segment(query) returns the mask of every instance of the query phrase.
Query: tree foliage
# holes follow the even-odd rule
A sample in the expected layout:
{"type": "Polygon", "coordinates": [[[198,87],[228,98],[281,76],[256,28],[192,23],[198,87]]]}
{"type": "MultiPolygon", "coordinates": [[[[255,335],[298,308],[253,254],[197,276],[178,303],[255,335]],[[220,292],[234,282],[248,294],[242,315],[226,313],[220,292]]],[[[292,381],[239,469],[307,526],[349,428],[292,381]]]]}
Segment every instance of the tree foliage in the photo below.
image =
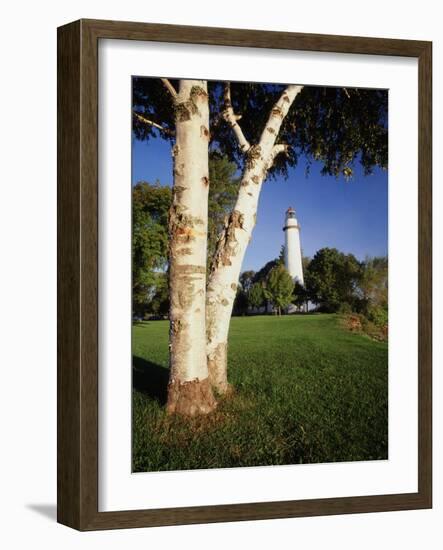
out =
{"type": "MultiPolygon", "coordinates": [[[[132,82],[133,129],[134,136],[140,140],[146,140],[159,137],[166,139],[171,142],[175,142],[175,106],[171,95],[166,91],[164,86],[159,78],[133,77],[132,82]],[[157,127],[145,121],[149,121],[163,128],[163,131],[159,131],[157,127]]],[[[176,89],[178,89],[178,80],[170,80],[176,89]]]]}
{"type": "Polygon", "coordinates": [[[262,283],[255,283],[251,285],[251,286],[248,292],[248,303],[251,308],[258,309],[265,304],[265,297],[263,285],[262,283]]]}
{"type": "MultiPolygon", "coordinates": [[[[352,176],[352,168],[356,161],[361,164],[366,175],[372,172],[374,166],[387,167],[388,159],[388,139],[387,124],[388,94],[387,90],[310,86],[305,86],[284,120],[277,141],[288,145],[287,154],[277,156],[269,172],[271,176],[279,175],[287,176],[289,167],[295,167],[302,155],[310,162],[317,161],[321,163],[323,174],[338,176],[342,175],[347,179],[352,176]]],[[[174,142],[174,103],[159,79],[135,77],[133,81],[133,127],[136,138],[144,140],[159,136],[170,141],[174,142]],[[137,114],[163,128],[159,129],[143,121],[137,114]]],[[[234,112],[240,116],[243,133],[252,145],[258,142],[272,108],[284,89],[286,85],[239,82],[231,82],[231,100],[234,112]]],[[[218,151],[242,169],[245,159],[233,137],[231,126],[224,120],[223,82],[213,81],[208,83],[210,114],[211,151],[218,151]]],[[[178,81],[170,80],[176,87],[178,81]]]]}
{"type": "Polygon", "coordinates": [[[135,314],[143,314],[147,303],[152,297],[158,282],[156,271],[165,269],[167,261],[168,247],[168,239],[167,226],[168,212],[171,200],[171,188],[161,186],[158,182],[152,185],[146,182],[140,182],[133,187],[132,194],[132,276],[133,298],[133,309],[135,314]]]}
{"type": "Polygon", "coordinates": [[[242,272],[239,279],[239,282],[242,288],[245,292],[249,292],[254,282],[256,273],[252,270],[249,270],[242,272]]]}
{"type": "Polygon", "coordinates": [[[233,315],[246,315],[248,312],[248,295],[246,291],[244,291],[240,285],[237,289],[233,307],[233,315]]]}
{"type": "Polygon", "coordinates": [[[359,282],[357,294],[358,294],[358,311],[363,314],[378,327],[383,328],[388,324],[388,257],[375,257],[365,259],[361,266],[361,276],[359,282]]]}
{"type": "Polygon", "coordinates": [[[387,257],[379,257],[369,258],[368,256],[362,264],[362,271],[359,283],[359,292],[362,299],[366,302],[383,307],[387,307],[388,301],[388,261],[387,257]]]}
{"type": "Polygon", "coordinates": [[[290,305],[292,301],[294,286],[294,281],[286,269],[281,263],[271,269],[266,279],[266,282],[264,288],[264,292],[267,299],[270,300],[276,310],[280,315],[282,309],[284,309],[290,305]]]}
{"type": "Polygon", "coordinates": [[[284,260],[280,257],[266,263],[260,270],[256,272],[253,278],[252,282],[255,283],[259,282],[264,283],[270,271],[275,267],[280,265],[284,265],[284,260]]]}
{"type": "MultiPolygon", "coordinates": [[[[254,274],[251,281],[252,285],[259,284],[261,287],[263,289],[266,283],[267,278],[271,270],[275,267],[280,266],[284,266],[284,262],[283,255],[280,253],[279,257],[266,263],[261,269],[254,274]]],[[[259,307],[263,305],[268,306],[268,298],[263,290],[263,294],[261,303],[259,307]]],[[[258,290],[255,291],[258,293],[258,290]]]]}
{"type": "Polygon", "coordinates": [[[345,254],[334,248],[321,248],[314,256],[310,262],[305,276],[306,286],[311,301],[318,305],[321,310],[327,312],[337,312],[343,304],[348,304],[351,309],[354,307],[356,292],[361,276],[361,265],[352,254],[345,254]]]}
{"type": "Polygon", "coordinates": [[[299,308],[304,308],[310,299],[309,294],[306,288],[297,280],[294,283],[294,288],[292,300],[291,302],[299,308]]]}
{"type": "Polygon", "coordinates": [[[167,316],[168,314],[170,302],[167,272],[154,272],[155,281],[149,301],[149,309],[152,314],[160,316],[167,316]]]}

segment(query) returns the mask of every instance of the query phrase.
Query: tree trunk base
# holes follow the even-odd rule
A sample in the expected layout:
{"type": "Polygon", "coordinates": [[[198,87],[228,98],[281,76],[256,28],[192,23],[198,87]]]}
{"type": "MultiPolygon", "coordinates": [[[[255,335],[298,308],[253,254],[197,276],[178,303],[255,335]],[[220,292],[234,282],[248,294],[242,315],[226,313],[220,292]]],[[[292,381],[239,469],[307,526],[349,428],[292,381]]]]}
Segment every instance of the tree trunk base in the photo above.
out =
{"type": "Polygon", "coordinates": [[[209,378],[212,388],[214,388],[219,395],[225,396],[232,392],[232,386],[228,383],[227,376],[227,343],[222,343],[217,346],[214,354],[208,357],[208,366],[209,378]]]}
{"type": "Polygon", "coordinates": [[[167,412],[170,414],[179,414],[185,416],[195,416],[208,414],[216,408],[217,404],[213,394],[209,378],[202,380],[195,380],[183,382],[175,381],[171,382],[168,386],[168,393],[167,412]]]}

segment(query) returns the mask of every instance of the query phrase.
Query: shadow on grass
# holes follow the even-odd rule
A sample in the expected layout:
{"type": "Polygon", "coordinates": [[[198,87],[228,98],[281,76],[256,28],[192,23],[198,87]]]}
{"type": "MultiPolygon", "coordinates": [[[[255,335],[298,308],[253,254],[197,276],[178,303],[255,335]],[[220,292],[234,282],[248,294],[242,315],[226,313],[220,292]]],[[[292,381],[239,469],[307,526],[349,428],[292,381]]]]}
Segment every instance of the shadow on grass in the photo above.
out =
{"type": "Polygon", "coordinates": [[[167,392],[167,386],[169,377],[169,373],[168,369],[158,364],[152,362],[140,357],[133,356],[133,388],[138,391],[146,394],[151,398],[156,400],[162,405],[166,404],[167,392]]]}

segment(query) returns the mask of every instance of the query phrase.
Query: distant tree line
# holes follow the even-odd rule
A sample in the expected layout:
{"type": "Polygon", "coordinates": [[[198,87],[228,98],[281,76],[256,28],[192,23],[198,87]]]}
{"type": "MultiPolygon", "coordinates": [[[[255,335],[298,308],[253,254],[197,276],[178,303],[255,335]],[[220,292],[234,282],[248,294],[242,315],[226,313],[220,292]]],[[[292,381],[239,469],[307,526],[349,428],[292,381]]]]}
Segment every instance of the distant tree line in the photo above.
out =
{"type": "Polygon", "coordinates": [[[234,310],[234,314],[241,315],[268,309],[271,303],[276,312],[281,313],[292,303],[301,310],[306,309],[308,303],[319,312],[334,313],[338,312],[345,313],[355,312],[363,315],[379,326],[387,325],[388,309],[388,257],[367,258],[363,261],[358,261],[353,254],[345,254],[334,248],[321,248],[312,259],[304,257],[303,262],[305,285],[293,281],[284,267],[283,255],[269,262],[257,272],[247,270],[241,274],[234,310]]]}

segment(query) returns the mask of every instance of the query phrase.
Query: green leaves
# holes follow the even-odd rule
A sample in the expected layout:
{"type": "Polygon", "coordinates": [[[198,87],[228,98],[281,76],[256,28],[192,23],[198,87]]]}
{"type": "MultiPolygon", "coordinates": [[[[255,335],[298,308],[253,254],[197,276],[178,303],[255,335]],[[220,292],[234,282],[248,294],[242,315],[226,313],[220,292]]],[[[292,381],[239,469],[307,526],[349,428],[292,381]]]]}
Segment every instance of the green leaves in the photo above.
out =
{"type": "Polygon", "coordinates": [[[321,161],[323,165],[322,173],[338,176],[342,174],[348,179],[352,174],[352,165],[356,162],[360,162],[366,174],[370,174],[374,166],[387,167],[388,157],[388,133],[387,124],[388,94],[387,90],[344,89],[338,88],[306,87],[299,96],[282,129],[284,136],[299,154],[304,154],[309,159],[321,161]],[[294,124],[298,127],[294,135],[294,124]]]}
{"type": "Polygon", "coordinates": [[[262,283],[254,283],[250,288],[248,294],[248,304],[253,308],[259,308],[263,306],[265,301],[265,295],[262,283]]]}
{"type": "Polygon", "coordinates": [[[158,291],[159,281],[159,270],[164,270],[167,264],[168,244],[167,221],[169,208],[171,200],[171,188],[162,186],[158,182],[153,185],[146,182],[140,182],[133,187],[132,218],[132,273],[133,295],[133,307],[134,313],[141,315],[145,312],[148,304],[158,291]]]}
{"type": "Polygon", "coordinates": [[[267,277],[264,288],[264,293],[267,299],[271,301],[280,314],[281,310],[289,306],[291,302],[294,288],[294,283],[292,278],[286,269],[281,263],[272,268],[267,277]]]}
{"type": "Polygon", "coordinates": [[[314,256],[308,265],[305,275],[306,286],[310,299],[319,306],[323,311],[332,312],[337,312],[343,303],[347,303],[352,306],[356,296],[355,292],[361,276],[361,268],[360,264],[352,254],[346,255],[334,248],[321,248],[314,256]]]}

